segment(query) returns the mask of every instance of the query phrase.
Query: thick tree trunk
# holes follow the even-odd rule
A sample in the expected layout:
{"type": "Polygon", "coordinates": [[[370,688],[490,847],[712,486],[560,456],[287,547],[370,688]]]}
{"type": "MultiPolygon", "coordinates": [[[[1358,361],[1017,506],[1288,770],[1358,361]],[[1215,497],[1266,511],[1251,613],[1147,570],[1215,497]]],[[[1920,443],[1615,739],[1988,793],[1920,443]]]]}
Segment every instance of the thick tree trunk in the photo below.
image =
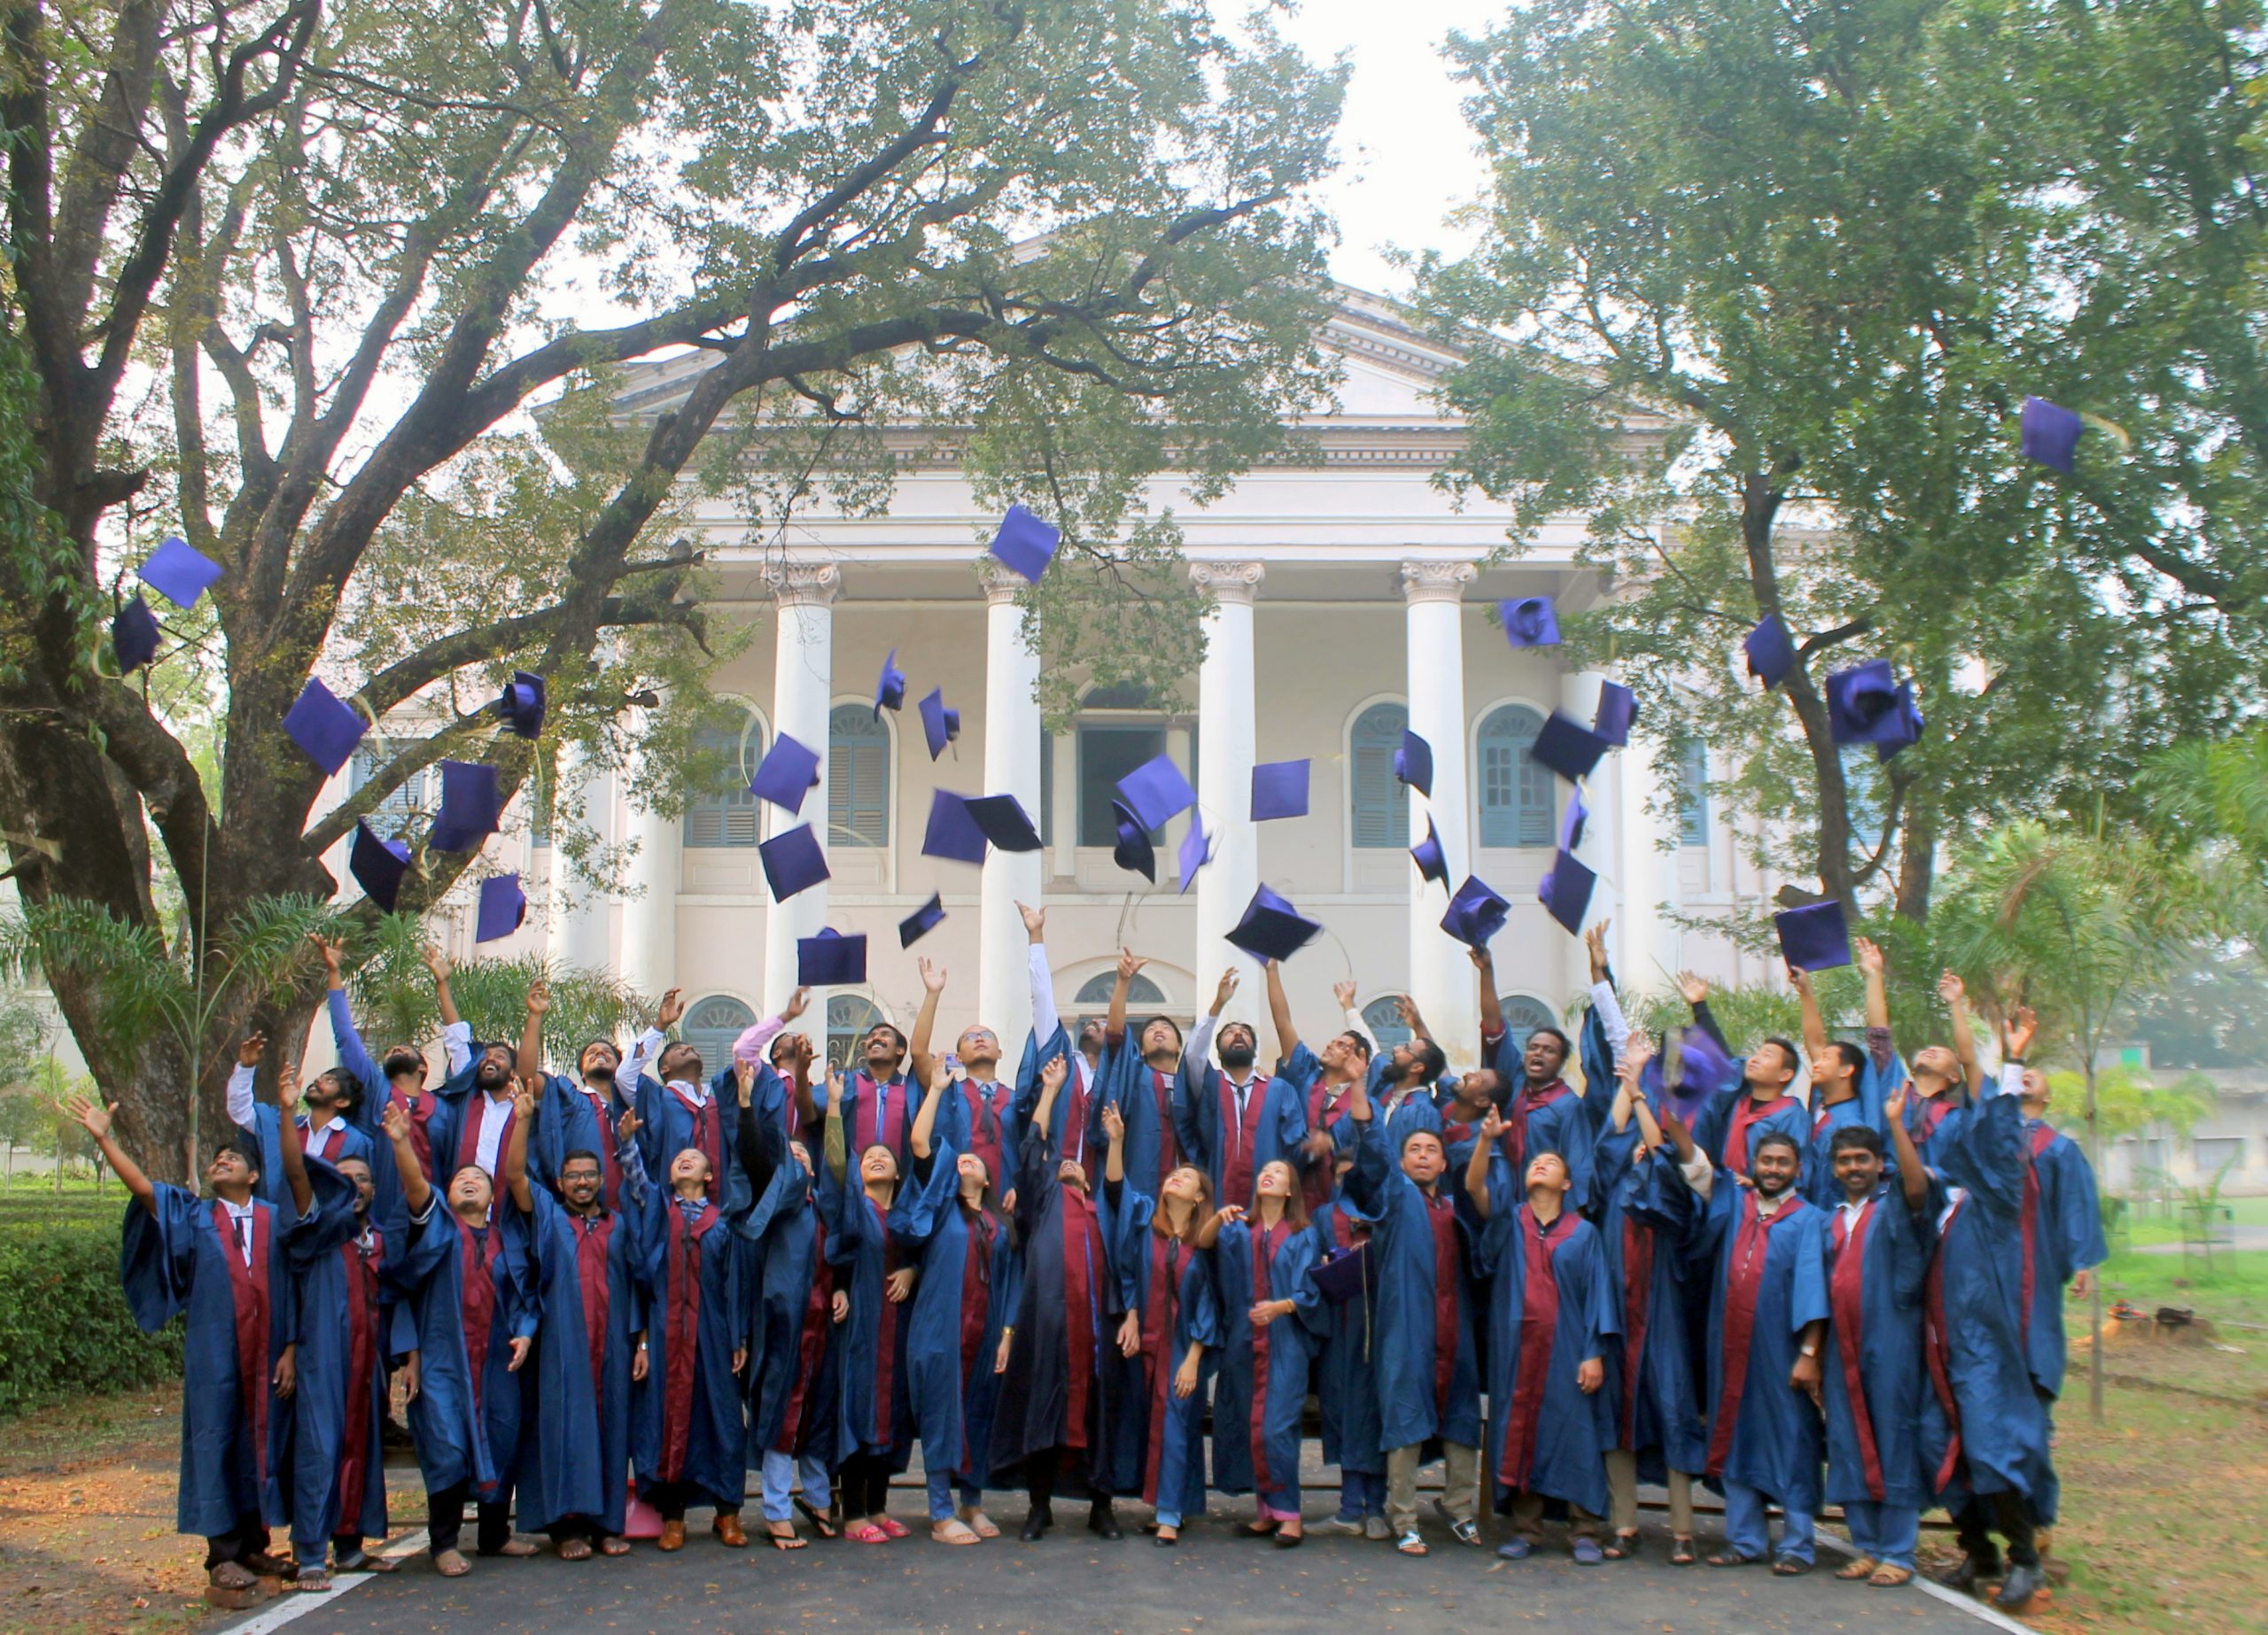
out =
{"type": "Polygon", "coordinates": [[[1935,802],[1909,794],[1900,837],[1895,904],[1896,914],[1919,926],[1927,922],[1933,884],[1939,819],[1935,802]]]}

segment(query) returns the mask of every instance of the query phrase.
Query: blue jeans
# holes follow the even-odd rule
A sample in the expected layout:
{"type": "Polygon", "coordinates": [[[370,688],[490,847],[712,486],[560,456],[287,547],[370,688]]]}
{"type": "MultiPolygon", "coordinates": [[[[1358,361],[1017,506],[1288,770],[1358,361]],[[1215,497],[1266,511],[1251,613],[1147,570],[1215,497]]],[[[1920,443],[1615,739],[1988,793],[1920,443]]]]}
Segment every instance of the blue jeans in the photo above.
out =
{"type": "Polygon", "coordinates": [[[926,1476],[929,1518],[934,1523],[953,1519],[956,1513],[953,1474],[948,1471],[930,1470],[926,1476]]]}
{"type": "Polygon", "coordinates": [[[767,1521],[785,1521],[793,1518],[792,1495],[795,1478],[800,1470],[804,1499],[815,1509],[824,1512],[831,1503],[831,1476],[825,1461],[808,1454],[800,1459],[771,1450],[763,1454],[761,1483],[763,1513],[767,1521]]]}
{"type": "MultiPolygon", "coordinates": [[[[1765,1495],[1759,1490],[1728,1479],[1724,1482],[1726,1535],[1736,1554],[1752,1559],[1766,1555],[1770,1550],[1765,1495]]],[[[1790,1507],[1784,1511],[1782,1538],[1777,1554],[1808,1563],[1814,1560],[1814,1520],[1810,1514],[1790,1507]]]]}
{"type": "Polygon", "coordinates": [[[1846,1523],[1852,1542],[1862,1554],[1882,1563],[1913,1569],[1918,1539],[1919,1511],[1914,1507],[1872,1501],[1850,1501],[1844,1506],[1846,1523]]]}
{"type": "Polygon", "coordinates": [[[1341,1497],[1338,1515],[1341,1521],[1355,1521],[1385,1514],[1386,1480],[1384,1474],[1341,1470],[1341,1497]]]}
{"type": "Polygon", "coordinates": [[[1154,1512],[1154,1524],[1161,1528],[1172,1528],[1177,1530],[1184,1524],[1180,1511],[1160,1508],[1154,1512]]]}

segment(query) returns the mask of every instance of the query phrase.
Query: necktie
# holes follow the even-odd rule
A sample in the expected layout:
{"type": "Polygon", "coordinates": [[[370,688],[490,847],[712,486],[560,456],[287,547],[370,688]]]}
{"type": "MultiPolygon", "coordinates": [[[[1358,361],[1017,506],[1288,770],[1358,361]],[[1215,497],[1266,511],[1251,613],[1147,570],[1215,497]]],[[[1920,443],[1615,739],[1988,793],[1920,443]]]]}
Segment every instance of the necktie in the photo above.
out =
{"type": "Polygon", "coordinates": [[[240,1256],[249,1262],[250,1251],[245,1220],[243,1216],[231,1212],[230,1216],[237,1249],[240,1256]]]}

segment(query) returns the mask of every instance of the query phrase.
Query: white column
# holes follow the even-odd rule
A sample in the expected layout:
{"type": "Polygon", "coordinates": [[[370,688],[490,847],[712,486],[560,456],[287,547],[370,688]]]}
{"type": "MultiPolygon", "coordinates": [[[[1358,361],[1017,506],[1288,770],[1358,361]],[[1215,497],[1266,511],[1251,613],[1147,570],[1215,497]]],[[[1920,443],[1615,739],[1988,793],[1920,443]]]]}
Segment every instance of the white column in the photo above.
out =
{"type": "Polygon", "coordinates": [[[650,1001],[674,984],[676,963],[676,905],[681,868],[680,821],[663,816],[639,802],[638,792],[649,778],[662,775],[649,769],[642,748],[632,760],[625,807],[628,830],[636,845],[627,869],[629,891],[624,903],[621,965],[623,979],[650,1001]]]}
{"type": "Polygon", "coordinates": [[[579,745],[562,744],[556,760],[548,876],[549,912],[547,922],[547,953],[555,963],[600,972],[612,968],[610,898],[576,878],[563,838],[571,820],[590,828],[596,847],[610,845],[613,836],[614,781],[610,771],[592,767],[579,745]]]}
{"type": "MultiPolygon", "coordinates": [[[[792,736],[822,757],[822,779],[829,778],[827,721],[832,694],[832,607],[843,590],[840,570],[832,563],[784,563],[765,569],[763,576],[777,603],[773,720],[774,731],[792,736]]],[[[765,1014],[776,1014],[796,986],[796,941],[815,934],[827,924],[828,889],[824,882],[766,909],[762,996],[765,1014]]],[[[828,791],[824,782],[810,793],[799,817],[762,802],[767,837],[808,821],[825,848],[827,838],[828,791]]],[[[816,991],[812,997],[814,1037],[823,1037],[826,995],[816,991]]]]}
{"type": "MultiPolygon", "coordinates": [[[[1618,914],[1616,815],[1612,782],[1622,753],[1611,748],[1590,775],[1585,793],[1588,817],[1584,841],[1578,856],[1596,872],[1597,879],[1585,917],[1585,926],[1618,914]]],[[[1597,670],[1565,670],[1560,677],[1560,710],[1579,723],[1588,726],[1595,717],[1603,675],[1597,670]]],[[[1579,936],[1564,933],[1554,922],[1549,933],[1561,940],[1561,992],[1551,996],[1561,1005],[1588,988],[1588,955],[1579,936]]],[[[1573,789],[1555,775],[1556,813],[1564,813],[1573,789]]]]}
{"type": "MultiPolygon", "coordinates": [[[[983,794],[1013,794],[1037,824],[1040,807],[1040,709],[1037,695],[1040,657],[1025,635],[1023,611],[1015,600],[1025,581],[989,563],[980,571],[985,592],[987,639],[983,794]]],[[[1044,887],[1045,850],[1011,854],[994,848],[983,865],[981,882],[978,1020],[995,1030],[1011,1060],[1031,1026],[1028,942],[1017,903],[1039,906],[1044,887]]]]}
{"type": "Polygon", "coordinates": [[[1232,965],[1240,972],[1239,989],[1223,1012],[1224,1018],[1253,1022],[1263,1006],[1259,966],[1223,940],[1246,910],[1259,883],[1256,837],[1249,815],[1251,772],[1256,760],[1254,624],[1254,600],[1265,571],[1259,562],[1192,563],[1192,584],[1214,596],[1215,607],[1205,621],[1206,650],[1199,678],[1199,763],[1196,785],[1208,834],[1214,836],[1213,859],[1198,875],[1195,946],[1192,963],[1197,1011],[1207,1010],[1222,970],[1232,965]]]}
{"type": "Polygon", "coordinates": [[[1676,899],[1677,853],[1660,847],[1664,825],[1676,820],[1648,808],[1658,792],[1660,771],[1656,759],[1660,740],[1635,738],[1619,755],[1616,771],[1619,915],[1611,941],[1618,981],[1626,998],[1666,986],[1662,972],[1679,970],[1679,950],[1668,935],[1666,911],[1676,899]]]}
{"type": "MultiPolygon", "coordinates": [[[[1472,856],[1464,670],[1462,595],[1477,577],[1477,567],[1468,562],[1411,562],[1402,565],[1400,578],[1406,606],[1407,691],[1410,729],[1426,740],[1434,754],[1432,798],[1413,796],[1410,803],[1411,844],[1425,839],[1429,815],[1438,833],[1454,890],[1470,870],[1472,856]]],[[[1410,962],[1411,995],[1453,1069],[1464,1070],[1478,1065],[1480,1023],[1476,980],[1465,948],[1440,929],[1448,895],[1439,884],[1425,879],[1412,865],[1410,873],[1410,962]]]]}

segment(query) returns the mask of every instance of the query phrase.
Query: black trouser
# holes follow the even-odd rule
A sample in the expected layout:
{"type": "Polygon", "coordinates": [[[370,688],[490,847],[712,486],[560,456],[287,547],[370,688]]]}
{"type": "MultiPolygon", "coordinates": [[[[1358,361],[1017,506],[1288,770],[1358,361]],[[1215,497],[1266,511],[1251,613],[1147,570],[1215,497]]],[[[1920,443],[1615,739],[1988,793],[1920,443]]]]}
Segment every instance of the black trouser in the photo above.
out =
{"type": "MultiPolygon", "coordinates": [[[[429,1543],[434,1555],[458,1549],[466,1505],[470,1493],[470,1483],[460,1483],[447,1489],[429,1492],[429,1543]]],[[[478,1501],[477,1550],[481,1556],[498,1554],[511,1538],[509,1507],[505,1501],[478,1501]]]]}
{"type": "Polygon", "coordinates": [[[602,1537],[602,1530],[595,1518],[580,1515],[571,1515],[556,1519],[544,1530],[555,1546],[574,1539],[594,1542],[602,1537]]]}
{"type": "Polygon", "coordinates": [[[1989,1568],[1999,1557],[1991,1535],[1996,1530],[2007,1539],[2007,1559],[2013,1564],[2036,1569],[2039,1564],[2034,1523],[2028,1499],[2012,1489],[1984,1496],[1973,1496],[1954,1517],[1958,1539],[1965,1553],[1981,1567],[1989,1568]]]}
{"type": "MultiPolygon", "coordinates": [[[[1026,1459],[1027,1487],[1031,1511],[1051,1511],[1059,1466],[1068,1451],[1061,1448],[1052,1448],[1026,1459]]],[[[1091,1510],[1098,1514],[1112,1509],[1112,1498],[1091,1479],[1091,1510]]]]}
{"type": "Polygon", "coordinates": [[[208,1538],[206,1569],[208,1572],[223,1562],[248,1562],[248,1558],[266,1553],[269,1537],[268,1525],[259,1515],[239,1517],[235,1528],[229,1532],[208,1538]]]}
{"type": "Polygon", "coordinates": [[[885,1456],[863,1451],[847,1456],[836,1476],[835,1494],[843,1517],[848,1520],[883,1514],[887,1507],[889,1478],[889,1461],[885,1456]]]}
{"type": "MultiPolygon", "coordinates": [[[[682,1480],[654,1484],[649,1496],[655,1508],[664,1522],[683,1522],[687,1506],[706,1501],[709,1497],[704,1489],[695,1483],[682,1480]]],[[[718,1516],[736,1515],[741,1507],[737,1503],[717,1502],[714,1507],[718,1516]]]]}

